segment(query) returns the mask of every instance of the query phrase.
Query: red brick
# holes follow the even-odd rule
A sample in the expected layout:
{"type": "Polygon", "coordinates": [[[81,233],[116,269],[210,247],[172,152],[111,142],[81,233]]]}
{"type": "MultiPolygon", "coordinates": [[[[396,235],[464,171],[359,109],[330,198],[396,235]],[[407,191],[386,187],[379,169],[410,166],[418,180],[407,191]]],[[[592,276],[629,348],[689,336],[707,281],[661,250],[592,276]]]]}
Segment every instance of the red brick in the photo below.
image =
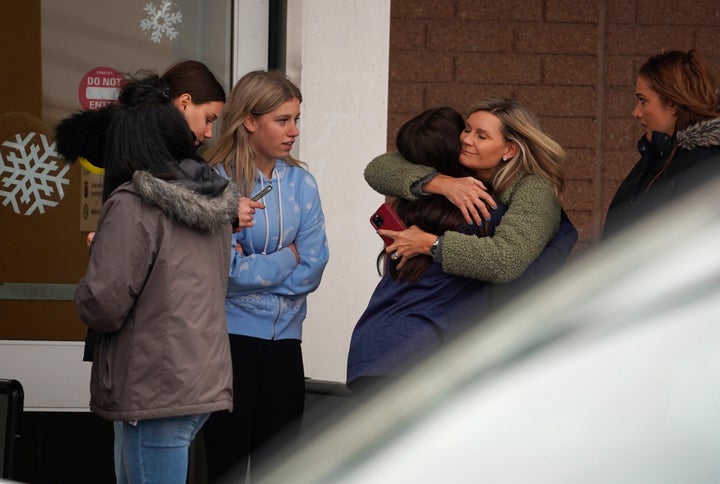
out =
{"type": "Polygon", "coordinates": [[[492,1],[464,0],[457,0],[457,17],[463,19],[472,19],[486,21],[538,21],[542,20],[544,0],[514,0],[492,1]]]}
{"type": "MultiPolygon", "coordinates": [[[[596,124],[592,118],[547,117],[541,120],[543,130],[565,149],[594,149],[597,128],[596,124]]],[[[524,104],[532,109],[529,103],[524,104]]]]}
{"type": "Polygon", "coordinates": [[[589,180],[567,180],[563,189],[563,202],[568,204],[566,206],[572,206],[574,210],[584,210],[593,211],[595,204],[595,188],[593,182],[589,180]]]}
{"type": "Polygon", "coordinates": [[[397,82],[390,82],[388,90],[388,110],[392,113],[414,113],[419,112],[419,107],[423,106],[424,89],[423,85],[397,82]]]}
{"type": "Polygon", "coordinates": [[[713,72],[716,77],[716,81],[720,80],[720,56],[710,56],[705,54],[703,50],[697,49],[703,57],[705,61],[713,72]]]}
{"type": "Polygon", "coordinates": [[[702,28],[697,30],[696,35],[696,42],[695,47],[705,59],[711,62],[716,70],[717,71],[720,66],[717,57],[720,57],[720,31],[716,28],[702,28]],[[714,60],[710,61],[714,56],[714,60]]]}
{"type": "Polygon", "coordinates": [[[419,51],[390,52],[390,80],[397,82],[436,82],[440,81],[445,82],[451,81],[453,76],[454,67],[452,54],[444,53],[434,53],[419,51]]]}
{"type": "Polygon", "coordinates": [[[541,59],[536,56],[481,54],[459,54],[456,58],[456,65],[457,69],[456,77],[459,82],[473,82],[481,84],[526,84],[533,85],[540,84],[542,79],[541,59]]]}
{"type": "Polygon", "coordinates": [[[591,85],[593,86],[597,84],[597,57],[593,56],[577,56],[560,55],[556,56],[547,56],[543,58],[542,66],[543,74],[543,79],[542,83],[545,85],[591,85]]]}
{"type": "Polygon", "coordinates": [[[608,89],[606,93],[606,97],[604,105],[605,109],[605,115],[607,119],[620,119],[625,120],[632,119],[632,112],[636,103],[635,91],[633,82],[632,86],[628,86],[620,88],[608,89]]]}
{"type": "Polygon", "coordinates": [[[605,130],[603,138],[603,150],[619,150],[628,149],[636,146],[636,139],[632,120],[608,119],[604,122],[605,130]]]}
{"type": "Polygon", "coordinates": [[[615,150],[607,149],[603,151],[603,165],[602,176],[604,180],[608,180],[614,182],[622,181],[627,175],[638,160],[639,155],[636,149],[615,150]]]}
{"type": "Polygon", "coordinates": [[[455,15],[455,0],[434,0],[430,2],[423,0],[391,0],[391,17],[412,18],[428,18],[432,19],[441,18],[453,18],[455,15]]]}
{"type": "Polygon", "coordinates": [[[594,149],[571,148],[563,147],[566,151],[567,158],[563,165],[564,177],[565,181],[572,180],[592,180],[595,176],[595,166],[596,160],[594,149]]]}
{"type": "Polygon", "coordinates": [[[635,66],[635,61],[633,57],[619,56],[608,56],[605,65],[605,80],[606,86],[613,87],[620,86],[626,88],[634,88],[636,75],[637,70],[635,66]]]}
{"type": "Polygon", "coordinates": [[[636,0],[607,0],[607,11],[606,15],[608,24],[631,24],[635,23],[635,13],[636,9],[635,6],[636,0]]]}
{"type": "Polygon", "coordinates": [[[554,22],[592,23],[593,24],[597,23],[599,13],[598,0],[547,0],[545,3],[545,21],[554,22]]]}
{"type": "Polygon", "coordinates": [[[720,22],[720,11],[717,0],[638,0],[638,12],[642,12],[637,18],[637,24],[659,25],[664,26],[670,25],[693,26],[711,25],[716,27],[720,22]]]}
{"type": "Polygon", "coordinates": [[[507,97],[513,97],[514,90],[508,86],[490,85],[484,85],[468,83],[454,83],[449,85],[439,84],[431,84],[426,87],[426,91],[425,105],[429,107],[432,106],[451,106],[465,114],[467,108],[481,98],[490,95],[495,95],[507,97]]]}
{"type": "Polygon", "coordinates": [[[508,52],[512,49],[514,37],[512,29],[502,24],[471,21],[436,21],[427,23],[427,49],[432,50],[441,50],[453,52],[508,52]]]}
{"type": "Polygon", "coordinates": [[[399,50],[422,50],[425,46],[425,24],[414,19],[407,19],[395,18],[391,20],[390,38],[390,42],[394,49],[399,50]]]}
{"type": "Polygon", "coordinates": [[[685,27],[652,26],[622,25],[608,26],[606,45],[608,55],[636,55],[648,57],[666,50],[676,49],[685,50],[692,48],[694,39],[693,31],[685,27]]]}
{"type": "Polygon", "coordinates": [[[535,113],[539,116],[566,117],[595,116],[595,89],[590,87],[583,87],[527,86],[518,86],[517,91],[518,100],[525,103],[529,106],[534,106],[535,113]]]}
{"type": "Polygon", "coordinates": [[[544,23],[542,24],[530,24],[517,27],[516,36],[516,50],[520,53],[555,54],[585,54],[594,55],[597,51],[597,27],[592,25],[553,23],[544,23]]]}

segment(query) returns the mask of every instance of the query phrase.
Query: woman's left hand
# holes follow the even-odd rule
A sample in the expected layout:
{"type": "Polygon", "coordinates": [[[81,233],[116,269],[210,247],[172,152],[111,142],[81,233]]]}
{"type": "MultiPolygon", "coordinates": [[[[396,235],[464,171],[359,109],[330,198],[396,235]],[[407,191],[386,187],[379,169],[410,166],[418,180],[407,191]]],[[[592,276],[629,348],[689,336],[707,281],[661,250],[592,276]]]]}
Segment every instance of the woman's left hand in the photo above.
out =
{"type": "Polygon", "coordinates": [[[403,231],[382,230],[378,230],[378,234],[389,237],[393,239],[393,243],[386,247],[385,251],[391,255],[391,259],[398,261],[398,269],[402,268],[405,261],[417,255],[430,255],[430,247],[438,236],[424,231],[414,225],[403,231]]]}

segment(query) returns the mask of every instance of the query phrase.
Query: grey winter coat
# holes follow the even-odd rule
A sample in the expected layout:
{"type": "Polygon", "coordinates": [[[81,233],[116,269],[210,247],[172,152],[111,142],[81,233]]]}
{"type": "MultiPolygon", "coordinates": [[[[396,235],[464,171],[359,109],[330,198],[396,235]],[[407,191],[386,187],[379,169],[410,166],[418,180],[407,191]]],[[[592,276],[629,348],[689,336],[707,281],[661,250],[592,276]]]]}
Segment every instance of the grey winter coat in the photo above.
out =
{"type": "Polygon", "coordinates": [[[104,204],[97,232],[92,244],[88,268],[76,291],[75,300],[81,319],[93,330],[101,334],[94,356],[91,375],[91,410],[105,419],[128,421],[198,414],[232,409],[232,374],[224,304],[230,261],[231,221],[237,214],[238,193],[235,185],[223,183],[210,188],[202,186],[207,180],[185,184],[161,180],[138,170],[131,181],[117,188],[104,204]]]}

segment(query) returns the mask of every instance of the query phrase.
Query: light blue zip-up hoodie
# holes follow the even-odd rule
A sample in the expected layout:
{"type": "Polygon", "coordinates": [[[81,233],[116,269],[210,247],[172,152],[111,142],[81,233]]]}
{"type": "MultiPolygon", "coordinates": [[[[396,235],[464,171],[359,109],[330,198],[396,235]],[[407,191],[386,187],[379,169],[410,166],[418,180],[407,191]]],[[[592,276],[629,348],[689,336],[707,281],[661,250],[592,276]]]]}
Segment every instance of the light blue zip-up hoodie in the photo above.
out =
{"type": "MultiPolygon", "coordinates": [[[[271,183],[273,189],[261,200],[267,208],[256,210],[253,226],[234,234],[231,248],[232,258],[225,305],[229,333],[254,337],[268,340],[293,339],[301,340],[303,322],[306,315],[306,297],[319,286],[329,255],[324,218],[316,180],[306,169],[289,165],[282,160],[277,160],[270,181],[262,173],[257,172],[253,194],[271,183]],[[292,250],[287,246],[295,243],[299,258],[298,264],[292,250]],[[234,248],[237,243],[242,245],[242,254],[234,248]]],[[[219,172],[227,177],[225,170],[220,167],[219,172]]]]}

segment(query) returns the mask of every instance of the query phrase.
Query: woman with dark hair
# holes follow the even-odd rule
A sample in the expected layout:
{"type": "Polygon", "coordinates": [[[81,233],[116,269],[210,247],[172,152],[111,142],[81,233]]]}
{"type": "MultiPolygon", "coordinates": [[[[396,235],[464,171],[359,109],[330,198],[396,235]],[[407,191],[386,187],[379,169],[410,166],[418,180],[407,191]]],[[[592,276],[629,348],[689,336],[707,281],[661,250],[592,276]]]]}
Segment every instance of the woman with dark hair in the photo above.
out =
{"type": "Polygon", "coordinates": [[[607,214],[603,236],[611,236],[632,222],[683,195],[720,173],[720,118],[717,85],[712,73],[707,65],[696,51],[670,51],[651,57],[639,70],[636,82],[636,92],[637,102],[632,114],[639,121],[643,134],[637,144],[641,157],[619,187],[612,201],[607,214]]]}
{"type": "MultiPolygon", "coordinates": [[[[161,74],[150,71],[141,71],[137,76],[144,76],[146,83],[150,83],[180,111],[190,130],[196,148],[200,146],[204,140],[212,137],[213,125],[221,114],[226,98],[224,88],[206,65],[196,60],[184,60],[174,64],[161,74]]],[[[61,121],[56,128],[56,137],[57,149],[61,156],[70,161],[79,160],[85,168],[94,173],[105,173],[106,159],[107,128],[116,105],[112,104],[103,109],[79,112],[61,121]]],[[[252,224],[252,207],[248,199],[242,199],[238,209],[238,229],[252,224]]],[[[93,349],[97,336],[90,328],[87,333],[83,361],[92,361],[93,349]]],[[[94,238],[95,232],[90,232],[87,237],[88,248],[94,238]]],[[[111,193],[105,190],[104,199],[111,193]]],[[[175,158],[182,159],[194,155],[175,158]]]]}
{"type": "MultiPolygon", "coordinates": [[[[449,274],[429,253],[406,258],[401,265],[398,258],[386,253],[384,263],[385,271],[368,304],[353,331],[348,357],[347,384],[352,391],[361,391],[375,383],[397,375],[413,362],[439,347],[449,338],[461,331],[470,320],[490,311],[498,296],[497,290],[509,287],[494,286],[480,279],[449,274]]],[[[399,154],[409,163],[434,169],[438,173],[452,177],[478,176],[460,161],[461,155],[460,135],[466,131],[466,121],[459,112],[445,107],[428,110],[411,119],[400,128],[396,142],[399,154]]],[[[467,223],[461,211],[443,195],[429,195],[412,200],[396,199],[391,203],[406,226],[431,234],[443,234],[451,230],[472,239],[488,239],[505,223],[501,219],[507,208],[501,203],[491,211],[491,221],[481,224],[467,223]]],[[[566,223],[522,276],[516,279],[514,287],[544,271],[538,268],[544,265],[555,268],[555,251],[568,255],[578,236],[571,224],[566,223]]]]}
{"type": "MultiPolygon", "coordinates": [[[[174,64],[161,74],[146,70],[138,72],[136,76],[127,76],[127,79],[144,77],[168,97],[174,106],[181,112],[192,132],[195,146],[200,146],[204,140],[212,137],[213,123],[219,118],[226,100],[224,88],[205,64],[194,60],[184,60],[174,64]]],[[[70,161],[80,160],[90,171],[102,174],[105,166],[105,133],[114,104],[104,109],[83,111],[75,114],[61,121],[56,128],[57,149],[62,156],[70,161]],[[75,136],[79,124],[85,125],[91,138],[79,138],[75,136]]]]}
{"type": "Polygon", "coordinates": [[[196,146],[200,146],[204,140],[212,137],[213,123],[218,120],[226,100],[224,88],[205,64],[194,60],[186,60],[177,63],[168,68],[159,78],[160,82],[167,88],[167,92],[174,105],[182,112],[193,133],[196,146]]]}
{"type": "Polygon", "coordinates": [[[108,127],[105,151],[105,168],[103,202],[107,201],[111,193],[121,185],[131,180],[137,170],[149,170],[161,174],[163,169],[174,170],[178,160],[188,159],[203,162],[197,153],[194,143],[194,136],[183,116],[175,108],[165,87],[158,77],[150,76],[138,81],[128,81],[119,95],[119,103],[111,115],[108,127]],[[132,143],[127,141],[134,138],[132,143]]]}
{"type": "MultiPolygon", "coordinates": [[[[231,221],[237,214],[237,187],[215,173],[196,153],[193,134],[157,77],[128,81],[121,90],[119,101],[109,112],[106,136],[104,202],[86,273],[76,288],[75,301],[81,320],[100,337],[94,348],[91,376],[91,411],[113,422],[115,434],[115,468],[117,483],[186,483],[189,444],[211,412],[232,409],[232,376],[224,306],[230,260],[227,245],[231,237],[231,221]]],[[[68,121],[64,131],[80,138],[95,136],[100,127],[68,121]]]]}

